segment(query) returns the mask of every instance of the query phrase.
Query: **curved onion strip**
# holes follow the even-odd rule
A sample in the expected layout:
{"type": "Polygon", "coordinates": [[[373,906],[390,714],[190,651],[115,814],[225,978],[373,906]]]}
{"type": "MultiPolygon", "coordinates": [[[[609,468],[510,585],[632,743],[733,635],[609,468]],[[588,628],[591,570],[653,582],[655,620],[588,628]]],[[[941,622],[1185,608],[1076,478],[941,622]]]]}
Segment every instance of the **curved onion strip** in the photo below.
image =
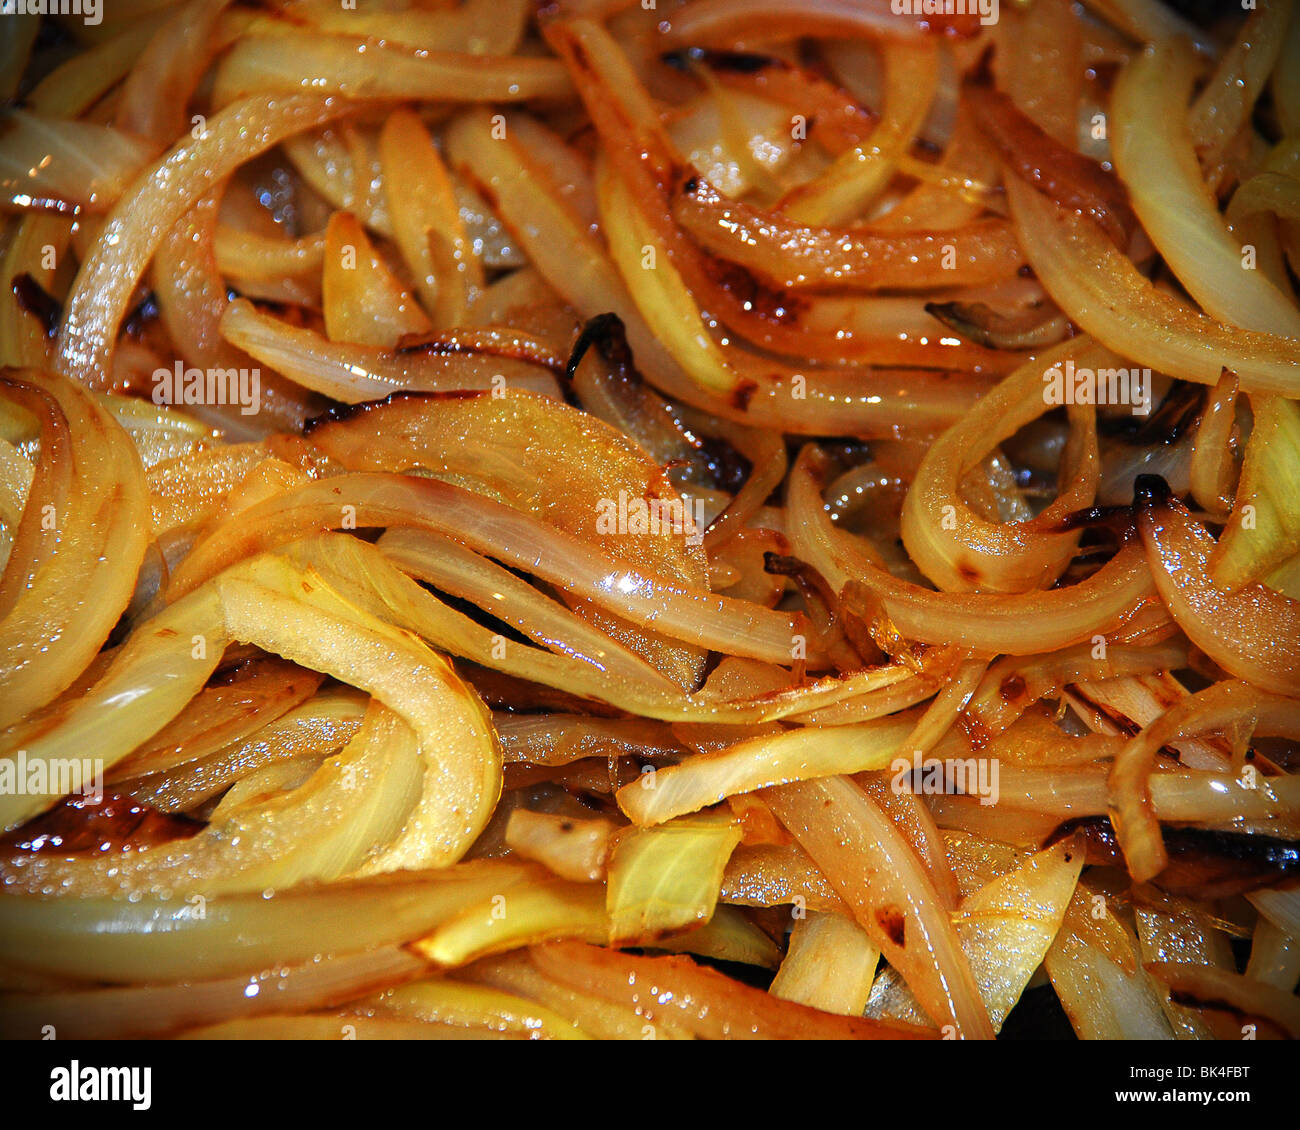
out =
{"type": "MultiPolygon", "coordinates": [[[[1022,245],[1035,272],[1056,303],[1089,334],[1124,357],[1170,375],[1209,385],[1217,384],[1225,367],[1237,374],[1242,390],[1300,397],[1300,372],[1295,363],[1297,340],[1228,325],[1155,288],[1095,225],[1058,207],[1015,178],[1009,178],[1006,187],[1022,245]]],[[[1238,259],[1234,271],[1243,275],[1238,259]]]]}
{"type": "Polygon", "coordinates": [[[244,298],[228,304],[221,321],[221,333],[227,341],[303,386],[352,405],[402,391],[445,392],[494,389],[504,381],[508,386],[551,395],[559,393],[554,379],[544,367],[548,354],[526,335],[465,331],[392,348],[332,342],[311,330],[296,327],[258,310],[244,298]]]}
{"type": "Polygon", "coordinates": [[[1164,41],[1133,57],[1121,73],[1113,94],[1113,152],[1116,165],[1130,191],[1133,207],[1155,246],[1191,296],[1213,317],[1247,329],[1300,338],[1300,311],[1258,271],[1244,269],[1242,252],[1207,193],[1193,146],[1186,108],[1196,71],[1195,57],[1164,41]]]}
{"type": "Polygon", "coordinates": [[[214,34],[219,19],[231,0],[190,0],[166,20],[153,36],[124,85],[114,121],[118,130],[143,138],[162,148],[185,131],[190,124],[187,106],[210,60],[220,45],[214,34]]]}
{"type": "MultiPolygon", "coordinates": [[[[1159,822],[1150,802],[1151,772],[1159,750],[1171,742],[1211,730],[1224,729],[1233,724],[1245,727],[1245,735],[1294,737],[1300,734],[1300,702],[1268,694],[1231,681],[1216,684],[1184,699],[1132,739],[1117,756],[1110,772],[1111,818],[1131,874],[1139,883],[1149,880],[1161,871],[1169,861],[1159,832],[1159,822]]],[[[1271,779],[1259,779],[1260,792],[1270,789],[1271,779]]]]}
{"type": "MultiPolygon", "coordinates": [[[[329,881],[365,865],[363,874],[394,869],[382,863],[419,801],[421,769],[419,748],[411,728],[376,703],[372,706],[358,734],[341,753],[318,766],[300,786],[281,790],[278,780],[268,789],[250,777],[228,793],[206,827],[190,838],[142,848],[119,857],[111,853],[65,858],[39,853],[0,866],[9,887],[34,893],[62,888],[81,897],[143,890],[200,892],[205,895],[286,887],[305,881],[329,881]]],[[[425,860],[409,852],[403,858],[417,865],[425,860]]]]}
{"type": "Polygon", "coordinates": [[[706,694],[688,695],[663,690],[658,683],[608,677],[592,664],[515,645],[500,649],[500,636],[449,608],[386,561],[382,555],[357,539],[333,539],[290,547],[286,552],[329,569],[335,582],[374,614],[418,633],[439,648],[465,656],[486,667],[597,699],[647,717],[670,721],[751,724],[789,717],[821,722],[821,713],[848,704],[842,716],[826,719],[828,725],[888,715],[935,693],[937,674],[902,665],[871,668],[839,678],[824,678],[786,690],[757,694],[750,697],[720,699],[706,694]]]}
{"type": "MultiPolygon", "coordinates": [[[[1224,518],[1231,511],[1237,483],[1231,446],[1238,395],[1238,382],[1235,375],[1226,369],[1218,384],[1207,394],[1201,420],[1197,428],[1188,475],[1190,492],[1199,506],[1215,517],[1224,518]]],[[[1269,403],[1278,404],[1277,398],[1270,398],[1269,403]]]]}
{"type": "Polygon", "coordinates": [[[413,1019],[425,1023],[492,1029],[532,1039],[582,1040],[591,1038],[575,1024],[556,1011],[522,997],[485,986],[454,981],[449,978],[430,978],[375,994],[350,1006],[358,1014],[379,1019],[391,1017],[413,1019]]]}
{"type": "Polygon", "coordinates": [[[606,162],[598,166],[597,184],[602,228],[615,265],[652,333],[661,341],[680,366],[700,386],[719,396],[743,397],[742,381],[707,331],[695,303],[664,246],[640,212],[636,200],[606,162]]]}
{"type": "MultiPolygon", "coordinates": [[[[389,866],[448,864],[460,856],[482,829],[495,806],[500,788],[500,756],[485,708],[439,655],[341,598],[314,570],[299,571],[282,558],[262,557],[246,561],[176,603],[132,634],[100,682],[49,722],[31,724],[7,735],[6,754],[25,748],[27,761],[47,762],[54,753],[93,735],[105,766],[111,766],[178,712],[216,666],[226,641],[252,642],[365,689],[390,706],[416,733],[425,770],[424,794],[415,814],[383,858],[389,866]],[[446,734],[458,735],[450,746],[446,734]]],[[[7,828],[48,806],[59,794],[48,790],[0,799],[0,820],[7,828]]]]}
{"type": "Polygon", "coordinates": [[[730,796],[814,778],[884,769],[912,730],[914,719],[904,716],[827,729],[804,727],[750,739],[714,752],[698,753],[679,765],[659,769],[621,788],[616,796],[621,810],[638,825],[650,826],[716,803],[730,796]]]}
{"type": "Polygon", "coordinates": [[[5,961],[82,980],[129,983],[218,978],[313,960],[317,956],[352,953],[409,941],[479,901],[535,877],[533,870],[501,861],[473,861],[439,871],[389,875],[279,891],[214,896],[200,904],[181,898],[141,892],[135,899],[43,897],[5,893],[0,898],[6,929],[0,933],[0,954],[5,961]]]}
{"type": "Polygon", "coordinates": [[[378,255],[362,227],[351,213],[339,211],[333,214],[326,230],[322,285],[322,309],[326,335],[333,341],[376,346],[392,350],[404,336],[426,334],[433,328],[422,310],[378,255]]]}
{"type": "Polygon", "coordinates": [[[256,281],[272,281],[288,276],[296,278],[319,275],[323,261],[324,233],[315,233],[293,240],[264,235],[218,223],[214,234],[213,250],[218,270],[224,276],[256,281]]]}
{"type": "Polygon", "coordinates": [[[1075,585],[1031,594],[937,593],[895,578],[882,570],[874,570],[848,582],[841,597],[847,606],[870,616],[877,601],[895,628],[907,638],[933,644],[955,644],[984,653],[1027,655],[1071,646],[1099,634],[1109,637],[1123,630],[1156,588],[1139,545],[1130,541],[1096,573],[1075,585]]]}
{"type": "MultiPolygon", "coordinates": [[[[278,6],[287,18],[325,31],[396,42],[416,49],[436,44],[442,49],[478,55],[513,55],[526,29],[529,0],[468,0],[457,7],[442,6],[443,10],[426,10],[418,7],[400,8],[386,7],[377,11],[343,9],[329,2],[319,3],[312,0],[290,0],[278,6]]],[[[282,22],[267,20],[265,27],[257,23],[251,30],[252,35],[272,33],[285,27],[282,22]]]]}
{"type": "Polygon", "coordinates": [[[451,539],[408,528],[397,528],[386,533],[378,544],[386,557],[412,577],[451,595],[468,600],[558,655],[582,661],[608,677],[611,687],[616,681],[670,693],[680,688],[638,655],[510,572],[451,539]]]}
{"type": "Polygon", "coordinates": [[[481,484],[490,495],[576,536],[595,542],[612,555],[632,558],[673,579],[702,588],[707,574],[697,531],[685,505],[674,507],[677,491],[660,466],[619,431],[560,402],[527,393],[503,390],[503,394],[462,396],[453,398],[405,396],[315,420],[308,432],[311,442],[351,471],[404,472],[414,469],[481,484]],[[657,503],[661,506],[641,528],[633,523],[632,510],[657,503]],[[621,495],[627,495],[628,522],[609,521],[621,495]]]}
{"type": "Polygon", "coordinates": [[[219,794],[244,777],[276,764],[295,760],[319,762],[339,751],[358,734],[369,699],[348,687],[323,692],[247,736],[208,755],[158,774],[124,780],[121,790],[163,812],[187,812],[219,794]]]}
{"type": "MultiPolygon", "coordinates": [[[[214,250],[214,233],[222,189],[220,185],[178,221],[158,248],[149,272],[162,323],[184,360],[219,379],[222,374],[232,379],[253,367],[248,356],[224,341],[220,332],[221,317],[228,303],[226,284],[217,267],[214,250]]],[[[278,375],[258,371],[253,404],[237,403],[239,397],[217,397],[214,404],[205,392],[192,410],[231,438],[251,438],[274,430],[297,431],[316,408],[316,397],[278,375]]],[[[152,389],[156,394],[160,386],[155,382],[152,389]]]]}
{"type": "Polygon", "coordinates": [[[757,273],[780,287],[837,287],[870,291],[895,288],[955,287],[988,284],[1014,276],[1024,261],[1008,221],[999,218],[979,220],[955,229],[909,229],[895,232],[868,227],[838,228],[803,226],[782,215],[726,198],[703,178],[692,178],[674,193],[673,217],[708,250],[757,273]]]}
{"type": "MultiPolygon", "coordinates": [[[[1285,829],[1285,823],[1300,798],[1300,780],[1291,775],[1258,779],[1256,788],[1249,788],[1230,774],[1196,771],[1180,772],[1170,771],[1151,774],[1148,778],[1152,809],[1161,822],[1221,827],[1245,821],[1266,830],[1285,829]]],[[[999,806],[1014,810],[1028,810],[1061,820],[1106,815],[1111,804],[1106,769],[1094,766],[1054,766],[1014,765],[1004,761],[1001,767],[999,806]]]]}
{"type": "Polygon", "coordinates": [[[989,131],[1008,170],[1068,211],[1087,218],[1106,231],[1111,238],[1121,243],[1134,222],[1124,188],[1095,161],[1052,137],[1020,110],[1010,96],[1002,92],[971,85],[967,91],[980,121],[989,131]]]}
{"type": "Polygon", "coordinates": [[[1196,97],[1188,117],[1188,127],[1199,158],[1205,167],[1213,168],[1247,120],[1279,58],[1293,11],[1293,0],[1270,0],[1260,8],[1249,12],[1232,44],[1219,60],[1213,73],[1196,97]]]}
{"type": "Polygon", "coordinates": [[[950,32],[963,36],[973,35],[979,26],[975,15],[935,15],[900,17],[885,0],[798,0],[792,3],[781,0],[699,0],[673,16],[668,34],[675,42],[728,45],[737,37],[783,41],[807,36],[888,38],[909,41],[927,33],[950,32]]]}
{"type": "Polygon", "coordinates": [[[931,1037],[929,1029],[829,1014],[778,998],[728,978],[683,956],[648,957],[632,955],[575,942],[533,947],[529,952],[538,969],[561,983],[631,1007],[653,1031],[658,1025],[679,1026],[700,1039],[899,1039],[931,1037]]]}
{"type": "Polygon", "coordinates": [[[10,725],[66,690],[94,658],[129,602],[146,546],[149,517],[143,470],[132,443],[110,414],[89,394],[61,377],[28,371],[16,377],[0,376],[0,386],[41,419],[41,453],[0,585],[0,674],[4,686],[0,726],[10,725]]]}
{"type": "Polygon", "coordinates": [[[0,148],[0,201],[9,209],[35,209],[75,215],[82,212],[97,214],[107,211],[155,152],[149,144],[94,123],[41,117],[24,110],[7,109],[0,118],[0,135],[5,143],[0,148]]]}
{"type": "Polygon", "coordinates": [[[1218,585],[1210,570],[1215,541],[1204,527],[1192,520],[1185,507],[1175,499],[1151,498],[1138,514],[1138,526],[1156,589],[1175,621],[1193,642],[1229,673],[1269,691],[1294,695],[1300,690],[1300,603],[1256,581],[1230,591],[1218,585]]]}
{"type": "Polygon", "coordinates": [[[584,318],[614,311],[624,324],[640,371],[660,390],[729,420],[804,434],[892,434],[897,426],[942,426],[959,417],[986,381],[949,373],[940,378],[910,370],[844,370],[773,371],[774,365],[746,357],[746,376],[759,383],[743,404],[713,397],[683,373],[648,328],[601,245],[532,173],[523,151],[511,141],[508,114],[506,139],[494,139],[486,111],[465,113],[453,122],[446,137],[454,165],[468,173],[484,193],[490,196],[538,271],[584,318]]]}
{"type": "Polygon", "coordinates": [[[570,882],[539,871],[533,881],[504,896],[495,896],[464,911],[412,945],[419,954],[440,967],[456,967],[490,955],[541,942],[571,939],[605,942],[611,931],[604,890],[599,884],[570,882]]]}
{"type": "Polygon", "coordinates": [[[118,34],[75,55],[45,75],[25,96],[25,104],[33,113],[55,117],[71,118],[80,116],[126,75],[153,35],[155,30],[147,20],[125,28],[118,34]]]}
{"type": "Polygon", "coordinates": [[[288,136],[355,110],[356,106],[334,99],[299,94],[276,98],[253,97],[228,107],[208,120],[206,132],[177,143],[119,200],[108,217],[92,252],[82,263],[65,311],[57,348],[61,367],[97,389],[109,384],[117,332],[135,285],[170,228],[206,193],[239,166],[288,136]]]}
{"type": "Polygon", "coordinates": [[[443,52],[372,42],[350,36],[325,35],[294,29],[275,34],[242,37],[219,65],[213,89],[214,104],[223,107],[249,95],[264,99],[302,89],[306,84],[324,94],[356,99],[475,100],[505,102],[537,98],[561,98],[570,92],[564,68],[551,59],[513,56],[508,59],[443,52]]]}
{"type": "Polygon", "coordinates": [[[778,209],[796,222],[821,225],[846,223],[861,213],[886,186],[926,119],[936,92],[939,54],[933,41],[895,43],[884,57],[885,76],[882,117],[863,144],[839,155],[823,173],[794,189],[779,202],[778,209]]]}
{"type": "Polygon", "coordinates": [[[113,783],[124,778],[162,772],[191,761],[200,760],[244,738],[308,700],[320,686],[321,676],[275,658],[255,659],[237,673],[238,677],[221,681],[200,691],[185,711],[106,773],[106,782],[113,783]]]}
{"type": "Polygon", "coordinates": [[[1154,977],[1169,986],[1180,1002],[1194,1007],[1202,1003],[1207,1009],[1228,1008],[1231,1018],[1227,1030],[1235,1033],[1241,1030],[1243,1019],[1260,1018],[1275,1024],[1289,1039],[1300,1039],[1300,1005],[1293,993],[1263,984],[1243,974],[1198,964],[1167,961],[1146,964],[1146,969],[1154,977]]]}
{"type": "Polygon", "coordinates": [[[1300,518],[1294,501],[1300,494],[1300,404],[1277,396],[1253,398],[1252,405],[1254,419],[1230,515],[1211,556],[1214,582],[1231,591],[1248,582],[1261,580],[1300,549],[1300,518]]]}
{"type": "Polygon", "coordinates": [[[979,722],[990,734],[998,734],[1009,726],[1037,701],[1057,694],[1066,684],[1097,680],[1114,680],[1133,675],[1181,669],[1187,663],[1188,649],[1185,643],[1173,641],[1151,647],[1136,647],[1108,644],[1100,658],[1096,641],[1044,654],[1002,658],[992,665],[964,711],[967,717],[979,722]]]}
{"type": "Polygon", "coordinates": [[[413,526],[456,538],[469,546],[593,601],[612,612],[646,622],[657,631],[694,644],[720,647],[732,653],[789,664],[796,635],[809,636],[803,615],[771,611],[690,587],[639,567],[629,567],[590,544],[474,492],[437,480],[375,474],[353,474],[315,483],[276,496],[212,531],[192,552],[174,576],[172,594],[184,594],[228,564],[257,551],[321,529],[375,526],[413,526]]]}
{"type": "Polygon", "coordinates": [[[415,113],[400,107],[387,118],[380,132],[378,142],[383,184],[397,244],[435,327],[443,328],[463,324],[467,311],[485,284],[482,264],[469,241],[446,168],[427,131],[415,113]]]}
{"type": "Polygon", "coordinates": [[[1062,457],[1058,495],[1044,511],[1029,522],[997,523],[984,519],[960,495],[961,480],[1001,443],[1051,407],[1043,385],[1049,371],[1073,360],[1080,367],[1096,368],[1114,359],[1088,341],[1071,340],[1046,352],[1016,370],[930,446],[916,472],[903,504],[901,531],[907,550],[922,572],[941,588],[949,591],[1022,592],[1052,584],[1065,571],[1077,549],[1078,533],[1050,531],[1052,525],[1068,514],[1093,504],[1100,470],[1093,408],[1070,405],[1071,432],[1062,457]]]}
{"type": "Polygon", "coordinates": [[[992,1038],[992,1028],[952,924],[924,867],[894,825],[859,787],[843,776],[764,789],[763,798],[821,869],[890,965],[899,971],[931,1019],[940,1024],[954,1024],[958,1038],[992,1038]]]}
{"type": "Polygon", "coordinates": [[[47,1024],[70,1039],[156,1038],[184,1028],[261,1016],[272,1012],[321,1009],[418,977],[428,966],[399,948],[382,947],[367,952],[328,957],[298,965],[284,965],[256,973],[212,981],[16,995],[0,999],[0,1030],[8,1039],[35,1038],[47,1024]]]}

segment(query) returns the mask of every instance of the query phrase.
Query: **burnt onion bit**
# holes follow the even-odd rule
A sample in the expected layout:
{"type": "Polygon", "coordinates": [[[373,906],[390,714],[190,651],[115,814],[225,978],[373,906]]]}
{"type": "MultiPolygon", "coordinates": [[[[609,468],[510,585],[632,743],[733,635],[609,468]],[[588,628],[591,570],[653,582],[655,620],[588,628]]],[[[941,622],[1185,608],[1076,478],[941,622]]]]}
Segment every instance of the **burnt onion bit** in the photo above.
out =
{"type": "Polygon", "coordinates": [[[1168,504],[1173,497],[1173,491],[1163,476],[1152,474],[1141,474],[1136,477],[1134,484],[1134,509],[1140,509],[1168,504]]]}

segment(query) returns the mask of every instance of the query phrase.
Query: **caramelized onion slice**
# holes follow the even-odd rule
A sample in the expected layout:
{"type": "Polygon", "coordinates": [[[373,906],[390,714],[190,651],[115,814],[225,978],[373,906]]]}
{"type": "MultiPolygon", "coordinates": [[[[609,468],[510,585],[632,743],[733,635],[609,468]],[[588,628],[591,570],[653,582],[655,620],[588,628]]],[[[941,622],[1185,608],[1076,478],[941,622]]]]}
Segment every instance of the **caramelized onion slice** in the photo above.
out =
{"type": "Polygon", "coordinates": [[[1161,480],[1138,480],[1145,499],[1138,516],[1138,527],[1156,588],[1177,624],[1197,646],[1228,672],[1266,691],[1294,695],[1300,692],[1300,603],[1256,581],[1229,591],[1216,582],[1210,571],[1216,543],[1206,529],[1192,519],[1183,503],[1169,496],[1161,480]]]}

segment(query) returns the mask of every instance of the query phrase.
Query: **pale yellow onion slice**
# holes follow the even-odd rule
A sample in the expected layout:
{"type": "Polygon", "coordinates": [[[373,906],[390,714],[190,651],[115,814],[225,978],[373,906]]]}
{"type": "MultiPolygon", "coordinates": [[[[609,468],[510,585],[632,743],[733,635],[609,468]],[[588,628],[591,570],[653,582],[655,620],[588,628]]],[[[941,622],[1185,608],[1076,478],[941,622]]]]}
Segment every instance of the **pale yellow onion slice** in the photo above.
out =
{"type": "Polygon", "coordinates": [[[221,41],[216,34],[217,24],[230,0],[190,0],[161,24],[150,40],[124,85],[114,121],[119,132],[147,139],[161,148],[191,127],[187,106],[221,41]]]}
{"type": "Polygon", "coordinates": [[[503,861],[474,861],[438,871],[389,875],[278,891],[223,895],[199,901],[142,893],[133,898],[85,898],[4,894],[0,898],[6,929],[0,936],[0,953],[8,962],[81,980],[123,983],[217,979],[240,973],[255,974],[278,963],[295,965],[320,955],[351,953],[410,941],[473,903],[509,889],[533,875],[531,871],[503,861]]]}
{"type": "Polygon", "coordinates": [[[1226,324],[1155,288],[1094,224],[1066,212],[1016,178],[1008,178],[1006,188],[1023,247],[1033,269],[1054,300],[1089,334],[1124,357],[1160,372],[1207,385],[1217,384],[1225,367],[1237,374],[1243,391],[1300,396],[1300,366],[1296,365],[1297,340],[1226,324]]]}
{"type": "Polygon", "coordinates": [[[0,726],[9,726],[65,691],[94,658],[129,602],[145,549],[149,522],[143,470],[131,441],[109,412],[76,384],[51,374],[26,371],[0,377],[0,388],[11,398],[39,413],[41,453],[0,585],[0,673],[4,686],[0,726]]]}
{"type": "Polygon", "coordinates": [[[874,570],[847,584],[842,597],[849,607],[870,612],[877,600],[892,623],[906,638],[934,644],[955,643],[983,653],[1026,655],[1068,647],[1100,634],[1109,639],[1121,632],[1156,588],[1140,546],[1132,540],[1094,574],[1075,585],[1029,594],[937,593],[898,579],[881,570],[874,570]]]}
{"type": "Polygon", "coordinates": [[[991,1023],[952,925],[919,859],[894,826],[867,795],[848,778],[834,777],[765,789],[763,797],[820,868],[889,963],[899,971],[932,1021],[941,1026],[951,1025],[957,1038],[992,1038],[991,1023]]]}
{"type": "Polygon", "coordinates": [[[532,880],[507,893],[492,896],[437,927],[433,933],[412,943],[414,951],[442,968],[461,966],[477,959],[540,942],[574,939],[602,942],[608,940],[610,924],[605,905],[605,891],[600,884],[568,882],[538,869],[532,880]]]}
{"type": "Polygon", "coordinates": [[[563,67],[551,59],[536,57],[497,58],[368,41],[354,36],[328,35],[289,27],[273,35],[247,36],[238,41],[217,69],[213,92],[214,103],[224,108],[235,100],[252,95],[262,99],[309,87],[326,95],[360,99],[515,101],[564,98],[571,90],[563,67]]]}
{"type": "Polygon", "coordinates": [[[1233,676],[1250,682],[1265,690],[1294,696],[1300,689],[1300,603],[1255,581],[1230,591],[1212,577],[1211,566],[1216,543],[1205,528],[1193,520],[1179,500],[1152,496],[1140,511],[1137,522],[1153,582],[1177,624],[1197,646],[1233,676]]]}
{"type": "Polygon", "coordinates": [[[356,107],[337,99],[301,94],[272,98],[254,97],[230,106],[207,121],[205,131],[181,141],[148,170],[116,204],[88,258],[83,261],[66,307],[58,344],[59,366],[94,387],[105,387],[110,381],[112,356],[118,331],[133,289],[167,232],[199,199],[237,167],[292,134],[353,111],[356,107]]]}
{"type": "Polygon", "coordinates": [[[326,334],[331,341],[368,345],[393,350],[403,336],[427,333],[432,327],[422,310],[380,257],[356,217],[349,212],[334,212],[326,229],[322,286],[323,312],[326,334]]]}
{"type": "Polygon", "coordinates": [[[678,765],[659,769],[621,788],[616,796],[621,810],[638,825],[649,826],[698,810],[733,795],[797,781],[885,768],[912,730],[915,719],[905,716],[830,728],[804,727],[746,740],[714,752],[699,753],[678,765]]]}
{"type": "Polygon", "coordinates": [[[156,151],[148,142],[90,122],[45,118],[21,109],[8,109],[0,119],[4,145],[0,153],[0,200],[10,209],[36,209],[71,215],[82,213],[101,214],[109,210],[156,151]]]}
{"type": "MultiPolygon", "coordinates": [[[[1211,571],[1216,583],[1229,591],[1252,581],[1260,581],[1300,549],[1300,517],[1296,511],[1295,499],[1300,496],[1300,405],[1280,396],[1254,398],[1251,405],[1254,416],[1252,431],[1234,493],[1233,512],[1226,523],[1211,556],[1211,571]]],[[[1220,416],[1229,417],[1231,411],[1220,411],[1220,416]]],[[[1199,452],[1201,437],[1198,433],[1197,448],[1199,452]]]]}
{"type": "Polygon", "coordinates": [[[598,164],[597,184],[602,228],[613,262],[650,330],[694,381],[717,396],[740,396],[744,383],[708,332],[697,307],[668,252],[640,211],[635,198],[607,162],[598,164]]]}
{"type": "Polygon", "coordinates": [[[880,949],[851,917],[811,911],[794,923],[785,957],[769,988],[772,995],[824,1011],[849,1016],[864,1016],[880,958],[880,949]]]}
{"type": "Polygon", "coordinates": [[[1061,929],[1042,964],[1077,1036],[1082,1039],[1168,1040],[1173,1037],[1161,1005],[1161,994],[1141,966],[1134,932],[1118,918],[1110,900],[1080,883],[1067,907],[1061,929]]]}
{"type": "Polygon", "coordinates": [[[493,1029],[535,1039],[583,1040],[591,1037],[560,1013],[519,996],[486,986],[454,981],[448,978],[429,978],[386,990],[354,1002],[349,1008],[361,1015],[381,1019],[392,1017],[413,1019],[426,1023],[493,1029]]]}
{"type": "MultiPolygon", "coordinates": [[[[1159,831],[1159,819],[1151,802],[1154,763],[1159,750],[1170,741],[1232,726],[1243,726],[1245,735],[1294,737],[1300,730],[1300,702],[1277,695],[1268,694],[1239,682],[1223,681],[1187,697],[1132,739],[1117,756],[1110,772],[1111,819],[1131,873],[1138,882],[1145,882],[1161,872],[1169,860],[1159,831]]],[[[1273,792],[1274,778],[1257,778],[1257,790],[1267,795],[1273,792]]]]}
{"type": "Polygon", "coordinates": [[[393,348],[333,342],[307,328],[296,327],[258,310],[245,298],[230,303],[220,321],[223,337],[258,360],[309,389],[353,405],[403,391],[448,392],[512,387],[548,395],[558,395],[557,384],[542,362],[546,355],[527,339],[473,331],[428,339],[393,348]],[[537,361],[516,359],[520,346],[537,361]]]}
{"type": "Polygon", "coordinates": [[[383,171],[383,183],[396,241],[435,327],[443,328],[463,324],[467,311],[485,285],[482,262],[475,254],[461,218],[454,191],[444,164],[426,129],[414,112],[400,107],[386,119],[379,136],[379,150],[383,171]]]}
{"type": "Polygon", "coordinates": [[[627,566],[580,539],[562,533],[489,498],[437,480],[374,474],[353,474],[306,485],[254,507],[198,544],[175,575],[173,593],[185,593],[232,561],[321,528],[405,525],[425,528],[455,537],[472,547],[595,601],[612,612],[644,621],[661,633],[690,642],[778,662],[791,662],[796,636],[810,637],[803,615],[771,611],[683,585],[641,568],[627,566]]]}
{"type": "MultiPolygon", "coordinates": [[[[254,642],[308,667],[319,668],[374,694],[415,730],[425,768],[423,796],[409,822],[381,858],[383,867],[446,865],[462,855],[487,822],[500,792],[500,756],[485,708],[442,658],[409,636],[373,618],[335,593],[315,570],[298,570],[280,557],[248,560],[171,607],[133,634],[102,680],[51,724],[8,734],[4,752],[46,762],[69,742],[90,741],[109,767],[181,709],[215,666],[227,641],[254,642]],[[447,733],[458,735],[449,747],[447,733]]],[[[0,819],[8,827],[44,809],[60,794],[47,791],[6,797],[0,804],[0,819]]]]}
{"type": "Polygon", "coordinates": [[[181,1029],[284,1011],[320,1009],[420,976],[427,967],[421,960],[393,947],[382,947],[366,952],[333,956],[301,964],[287,963],[258,972],[218,980],[17,995],[0,1000],[0,1032],[10,1039],[38,1038],[47,1025],[65,1039],[158,1038],[181,1029]]]}
{"type": "Polygon", "coordinates": [[[1134,209],[1153,243],[1188,292],[1212,316],[1247,329],[1300,338],[1300,311],[1257,270],[1246,269],[1241,248],[1228,230],[1204,184],[1187,121],[1187,104],[1196,74],[1195,57],[1164,40],[1131,57],[1115,85],[1112,104],[1112,149],[1117,169],[1127,185],[1134,209]]]}
{"type": "Polygon", "coordinates": [[[728,859],[742,837],[739,825],[728,813],[713,813],[679,818],[650,829],[623,829],[612,836],[608,852],[606,908],[609,916],[609,944],[616,946],[648,944],[661,934],[669,934],[703,924],[712,917],[728,859]]]}
{"type": "MultiPolygon", "coordinates": [[[[953,915],[958,936],[995,1030],[999,1031],[1055,939],[1084,863],[1083,851],[1065,841],[1030,857],[1021,867],[993,879],[965,898],[953,915]]],[[[874,987],[865,1015],[919,1021],[924,1018],[911,994],[892,969],[881,974],[874,987]]]]}

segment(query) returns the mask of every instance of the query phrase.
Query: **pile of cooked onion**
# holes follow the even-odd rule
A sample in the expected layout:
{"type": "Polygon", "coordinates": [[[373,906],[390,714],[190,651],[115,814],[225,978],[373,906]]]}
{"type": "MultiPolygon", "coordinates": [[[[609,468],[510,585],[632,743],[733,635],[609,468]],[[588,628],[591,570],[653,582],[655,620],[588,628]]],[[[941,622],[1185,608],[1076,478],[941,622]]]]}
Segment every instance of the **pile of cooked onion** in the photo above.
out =
{"type": "Polygon", "coordinates": [[[1300,5],[1271,0],[1205,25],[1158,0],[1004,3],[998,18],[900,16],[888,0],[362,0],[113,0],[101,18],[8,16],[0,60],[0,870],[0,1032],[6,1035],[360,1038],[993,1038],[1028,993],[1086,1038],[1300,1037],[1300,5]]]}

